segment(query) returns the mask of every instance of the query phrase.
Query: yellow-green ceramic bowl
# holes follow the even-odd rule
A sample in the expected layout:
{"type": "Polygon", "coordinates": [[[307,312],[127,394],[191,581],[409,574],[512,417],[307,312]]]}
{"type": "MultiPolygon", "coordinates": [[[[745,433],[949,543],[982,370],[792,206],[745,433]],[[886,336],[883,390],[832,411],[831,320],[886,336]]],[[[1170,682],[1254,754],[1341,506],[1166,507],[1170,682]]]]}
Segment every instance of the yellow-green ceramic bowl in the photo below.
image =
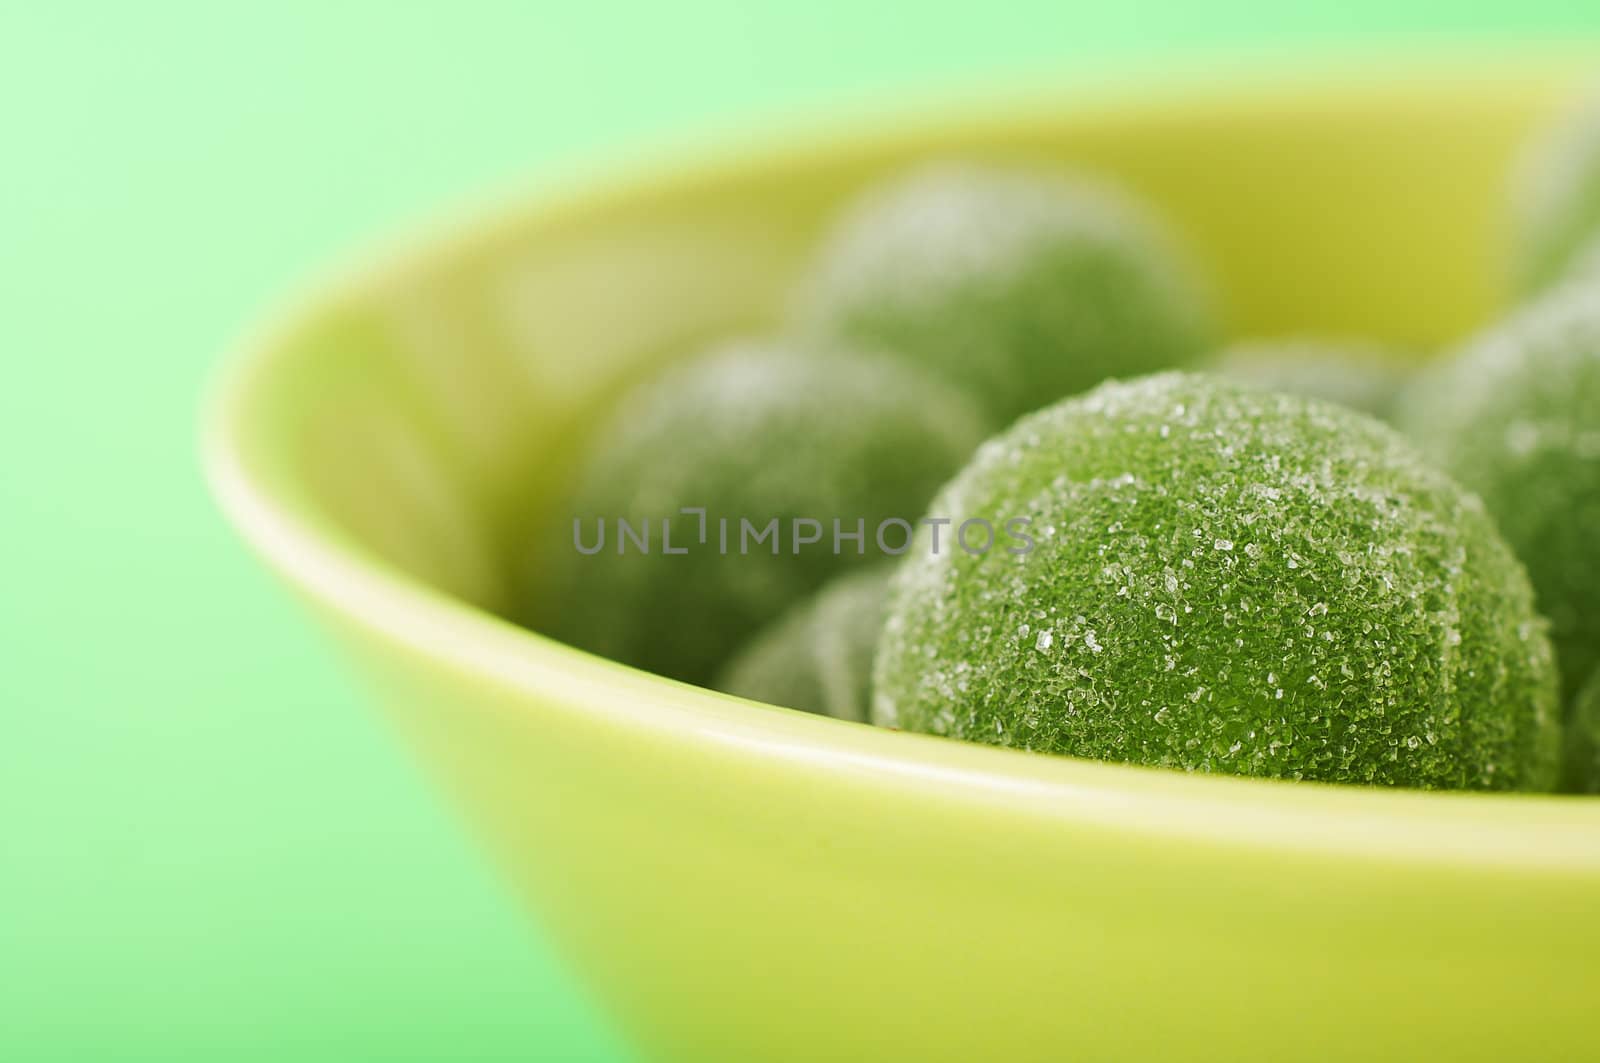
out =
{"type": "Polygon", "coordinates": [[[327,624],[466,811],[570,963],[646,1057],[692,1060],[1009,1060],[1104,1058],[1571,1059],[1600,1053],[1600,800],[1406,793],[1195,776],[966,745],[764,707],[650,676],[564,647],[499,618],[520,582],[526,536],[547,516],[574,443],[616,387],[704,338],[771,325],[832,210],[866,182],[920,157],[949,155],[1081,165],[1115,176],[1163,208],[1214,272],[1234,332],[1366,334],[1412,349],[1451,339],[1491,315],[1499,290],[1507,168],[1527,133],[1559,104],[1582,71],[1570,60],[1340,67],[1336,71],[1073,97],[909,123],[627,177],[537,200],[327,287],[231,363],[210,411],[205,453],[215,491],[237,528],[327,624]]]}

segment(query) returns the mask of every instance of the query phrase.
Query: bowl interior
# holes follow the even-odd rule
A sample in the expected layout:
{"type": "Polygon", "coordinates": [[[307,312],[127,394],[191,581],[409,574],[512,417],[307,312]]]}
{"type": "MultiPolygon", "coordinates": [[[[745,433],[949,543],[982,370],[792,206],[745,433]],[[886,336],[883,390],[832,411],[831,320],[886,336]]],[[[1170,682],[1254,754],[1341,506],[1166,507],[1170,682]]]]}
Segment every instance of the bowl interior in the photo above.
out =
{"type": "MultiPolygon", "coordinates": [[[[557,508],[566,473],[599,408],[640,374],[709,340],[780,326],[788,295],[836,208],[867,183],[921,159],[972,158],[1087,170],[1120,181],[1159,207],[1213,278],[1228,330],[1236,335],[1310,333],[1372,337],[1423,353],[1482,324],[1502,300],[1507,185],[1517,153],[1533,130],[1567,100],[1588,66],[1545,58],[1536,61],[1412,64],[1386,72],[1307,74],[1005,103],[806,140],[557,195],[457,229],[326,288],[246,351],[220,389],[207,448],[214,483],[245,534],[309,593],[323,598],[340,571],[360,569],[367,588],[407,590],[407,608],[509,614],[539,575],[526,571],[530,541],[557,508]]],[[[715,713],[724,700],[611,668],[588,677],[715,713]]],[[[543,644],[540,661],[573,671],[595,667],[584,655],[543,644]]],[[[1032,773],[1017,755],[982,749],[984,771],[1032,773]]],[[[862,742],[807,718],[808,742],[862,742]]],[[[911,758],[970,756],[904,743],[911,758]]],[[[481,629],[455,626],[451,647],[478,639],[481,629]]]]}

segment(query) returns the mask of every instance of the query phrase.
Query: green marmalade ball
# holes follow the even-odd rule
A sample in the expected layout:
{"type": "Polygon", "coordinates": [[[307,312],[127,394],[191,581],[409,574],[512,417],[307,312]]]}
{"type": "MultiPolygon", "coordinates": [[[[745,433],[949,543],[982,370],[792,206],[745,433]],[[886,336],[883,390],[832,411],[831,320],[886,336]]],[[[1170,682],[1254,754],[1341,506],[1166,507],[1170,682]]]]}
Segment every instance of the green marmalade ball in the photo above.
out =
{"type": "Polygon", "coordinates": [[[1513,195],[1515,222],[1518,282],[1525,292],[1535,292],[1549,288],[1570,276],[1585,252],[1600,236],[1600,93],[1581,102],[1536,143],[1526,156],[1513,195]]]}
{"type": "Polygon", "coordinates": [[[1564,285],[1600,287],[1600,232],[1582,247],[1562,279],[1564,285]]]}
{"type": "MultiPolygon", "coordinates": [[[[984,434],[980,417],[964,397],[907,364],[856,353],[798,350],[768,343],[734,348],[668,371],[626,397],[594,437],[551,554],[541,564],[554,575],[548,597],[562,611],[539,625],[557,638],[622,662],[689,682],[706,683],[716,667],[757,630],[841,571],[886,556],[876,534],[886,520],[917,521],[937,487],[964,462],[984,434]],[[649,528],[648,553],[638,548],[640,528],[649,528]],[[607,538],[595,550],[602,520],[607,538]]],[[[889,550],[903,549],[904,533],[890,526],[883,540],[889,550]]]]}
{"type": "Polygon", "coordinates": [[[867,720],[870,698],[872,664],[882,623],[888,584],[894,566],[886,563],[841,576],[763,629],[720,673],[714,685],[721,690],[751,699],[856,722],[867,720]]]}
{"type": "Polygon", "coordinates": [[[1482,497],[1510,544],[1527,565],[1543,611],[1549,618],[1568,695],[1600,664],[1600,284],[1589,287],[1568,286],[1527,307],[1418,379],[1409,391],[1399,416],[1400,422],[1439,463],[1482,497]]]}
{"type": "Polygon", "coordinates": [[[1126,376],[1190,362],[1209,345],[1212,327],[1198,284],[1161,225],[1136,203],[1107,187],[1057,176],[946,164],[921,169],[869,193],[839,221],[800,303],[801,328],[864,342],[928,364],[981,399],[999,424],[1112,376],[1126,376]]]}
{"type": "Polygon", "coordinates": [[[1597,670],[1582,689],[1573,706],[1566,737],[1565,775],[1563,789],[1571,792],[1600,795],[1600,670],[1597,670]]]}
{"type": "Polygon", "coordinates": [[[1211,371],[1258,389],[1296,394],[1331,401],[1387,420],[1409,374],[1396,354],[1379,345],[1362,341],[1291,338],[1240,342],[1223,349],[1210,363],[1211,371]]]}
{"type": "Polygon", "coordinates": [[[912,550],[896,577],[875,671],[873,718],[879,724],[1006,746],[1198,771],[1400,786],[1545,789],[1553,784],[1560,754],[1555,664],[1524,573],[1475,498],[1426,464],[1397,433],[1365,416],[1326,402],[1258,391],[1201,375],[1167,374],[1110,385],[1033,415],[987,443],[933,503],[941,515],[1027,520],[1035,548],[1019,553],[912,550]]]}

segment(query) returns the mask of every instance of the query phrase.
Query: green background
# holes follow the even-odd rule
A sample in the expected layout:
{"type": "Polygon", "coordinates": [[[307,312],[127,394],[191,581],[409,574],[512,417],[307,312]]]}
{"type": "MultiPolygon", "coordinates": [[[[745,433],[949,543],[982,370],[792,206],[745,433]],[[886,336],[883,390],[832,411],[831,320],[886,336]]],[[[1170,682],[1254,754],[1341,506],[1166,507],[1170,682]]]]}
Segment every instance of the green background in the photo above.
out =
{"type": "Polygon", "coordinates": [[[675,140],[872,105],[887,94],[1080,77],[1187,52],[1434,46],[1464,39],[1565,38],[1600,25],[1594,3],[1339,2],[1288,13],[1250,2],[1071,7],[1062,3],[938,4],[868,15],[855,4],[796,3],[770,7],[696,1],[675,5],[282,3],[273,12],[165,5],[10,5],[0,13],[0,797],[0,1059],[621,1059],[624,1054],[291,603],[235,544],[204,496],[194,454],[195,411],[204,378],[228,340],[307,273],[421,217],[675,140]]]}

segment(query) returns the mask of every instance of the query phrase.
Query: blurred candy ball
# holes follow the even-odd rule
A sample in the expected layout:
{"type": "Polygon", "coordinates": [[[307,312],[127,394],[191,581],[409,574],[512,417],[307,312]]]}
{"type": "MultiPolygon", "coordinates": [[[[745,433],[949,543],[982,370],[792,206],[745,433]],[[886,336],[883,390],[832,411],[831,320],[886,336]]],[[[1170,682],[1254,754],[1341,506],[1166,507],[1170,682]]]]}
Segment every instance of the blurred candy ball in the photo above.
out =
{"type": "Polygon", "coordinates": [[[801,328],[859,341],[925,364],[966,389],[984,404],[998,424],[1114,376],[1128,376],[1192,361],[1211,341],[1210,315],[1199,285],[1162,226],[1144,208],[1111,188],[1065,178],[951,164],[922,169],[868,193],[843,218],[825,246],[800,306],[801,328]]]}
{"type": "Polygon", "coordinates": [[[871,673],[892,566],[887,563],[839,577],[812,597],[793,607],[755,637],[721,672],[715,687],[741,697],[856,722],[866,721],[870,703],[871,673]]]}
{"type": "Polygon", "coordinates": [[[1528,568],[1543,612],[1549,617],[1566,690],[1569,696],[1600,663],[1600,287],[1561,289],[1471,342],[1455,356],[1418,378],[1402,405],[1399,423],[1445,468],[1478,494],[1528,568]]]}
{"type": "Polygon", "coordinates": [[[1409,374],[1394,353],[1379,345],[1365,342],[1296,338],[1238,343],[1225,348],[1206,368],[1235,381],[1268,391],[1282,392],[1327,400],[1386,420],[1409,374]]]}
{"type": "Polygon", "coordinates": [[[1514,192],[1518,283],[1525,292],[1541,291],[1569,277],[1586,250],[1600,237],[1600,93],[1577,106],[1528,152],[1514,192]]]}
{"type": "Polygon", "coordinates": [[[1600,670],[1597,670],[1580,692],[1573,706],[1566,735],[1566,747],[1564,789],[1575,793],[1600,794],[1600,670]]]}
{"type": "Polygon", "coordinates": [[[1241,387],[1212,377],[1173,373],[1109,385],[1026,418],[985,445],[933,504],[942,513],[1026,518],[1036,548],[1020,554],[911,551],[896,577],[875,671],[873,719],[880,724],[1006,746],[1195,771],[1414,787],[1541,790],[1554,785],[1560,755],[1556,672],[1526,575],[1475,498],[1422,460],[1401,436],[1370,418],[1328,403],[1241,387]]]}
{"type": "Polygon", "coordinates": [[[883,522],[916,523],[937,487],[964,462],[983,435],[981,417],[968,400],[944,383],[901,362],[841,351],[794,350],[777,343],[734,348],[673,369],[641,386],[617,406],[579,469],[568,522],[542,569],[556,573],[549,597],[562,611],[540,625],[549,633],[582,648],[661,674],[701,684],[754,631],[843,571],[901,550],[909,532],[883,522]]]}

